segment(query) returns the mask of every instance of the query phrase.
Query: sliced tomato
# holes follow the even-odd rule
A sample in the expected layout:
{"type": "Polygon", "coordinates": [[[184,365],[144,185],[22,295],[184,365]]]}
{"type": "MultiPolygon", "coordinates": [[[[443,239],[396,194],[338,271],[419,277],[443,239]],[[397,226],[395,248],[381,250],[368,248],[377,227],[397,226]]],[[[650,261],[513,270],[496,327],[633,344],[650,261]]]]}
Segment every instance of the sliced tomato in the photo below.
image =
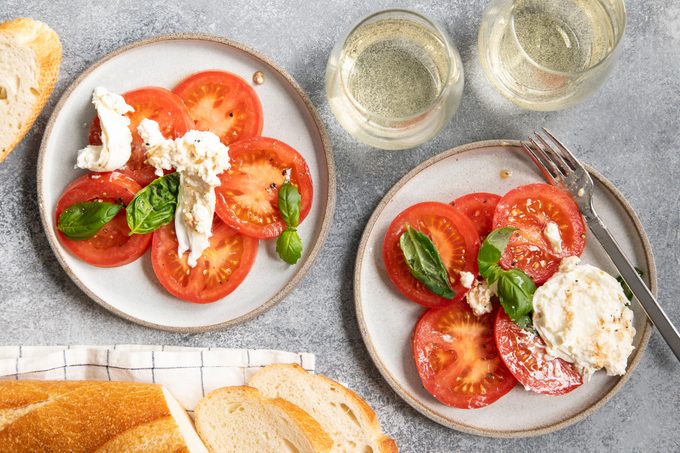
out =
{"type": "Polygon", "coordinates": [[[476,228],[480,238],[484,238],[492,231],[493,225],[493,218],[497,204],[501,197],[495,194],[479,192],[477,193],[471,193],[458,198],[451,202],[451,205],[456,207],[469,217],[472,221],[476,228]]]}
{"type": "Polygon", "coordinates": [[[210,247],[203,252],[195,267],[190,267],[187,262],[189,251],[185,252],[180,258],[178,254],[178,243],[173,222],[153,232],[152,253],[152,263],[154,271],[162,286],[173,295],[185,301],[196,303],[209,303],[221,299],[236,289],[242,282],[252,267],[257,251],[258,241],[240,234],[220,221],[216,219],[213,225],[210,247]]]}
{"type": "MultiPolygon", "coordinates": [[[[103,226],[92,238],[85,240],[70,240],[60,230],[55,231],[63,246],[73,254],[87,263],[101,267],[114,267],[130,263],[144,254],[151,240],[151,234],[129,236],[130,231],[126,219],[125,210],[121,210],[114,219],[103,226]]],[[[97,200],[127,205],[132,199],[141,186],[132,179],[118,172],[110,173],[92,173],[79,177],[67,187],[57,203],[55,226],[62,212],[69,207],[77,203],[97,200]]]]}
{"type": "Polygon", "coordinates": [[[511,320],[503,309],[499,309],[496,317],[494,331],[496,344],[501,357],[505,365],[519,382],[528,390],[547,395],[560,395],[568,393],[583,384],[581,376],[572,364],[558,358],[547,360],[546,355],[546,345],[539,336],[520,327],[511,320]]]}
{"type": "MultiPolygon", "coordinates": [[[[119,171],[131,177],[144,187],[157,178],[153,167],[145,163],[145,150],[142,140],[137,131],[138,124],[146,117],[159,123],[160,130],[165,138],[174,139],[182,136],[188,131],[194,128],[194,124],[185,106],[180,98],[165,88],[155,87],[145,87],[123,94],[125,101],[136,110],[127,115],[130,119],[129,127],[132,133],[132,151],[130,159],[119,171]]],[[[89,143],[95,145],[101,145],[101,127],[97,116],[92,123],[89,136],[89,143]]]]}
{"type": "Polygon", "coordinates": [[[258,96],[250,85],[239,76],[225,71],[205,71],[193,75],[182,81],[173,91],[184,101],[198,129],[212,132],[219,136],[225,145],[244,139],[260,135],[263,127],[263,116],[262,109],[258,96]]]}
{"type": "Polygon", "coordinates": [[[402,294],[413,301],[427,307],[439,307],[461,300],[467,291],[460,283],[459,274],[463,271],[477,274],[477,255],[480,245],[480,240],[472,221],[459,210],[447,204],[436,202],[425,202],[411,206],[398,215],[388,228],[383,244],[383,257],[389,277],[402,294]],[[407,265],[399,244],[399,240],[407,225],[411,226],[429,237],[437,249],[447,270],[451,285],[456,293],[452,301],[437,295],[430,291],[412,275],[407,265]]]}
{"type": "Polygon", "coordinates": [[[531,184],[515,188],[502,197],[498,203],[494,216],[493,229],[510,226],[520,229],[511,238],[500,263],[506,269],[515,267],[521,269],[532,278],[537,285],[542,284],[557,271],[562,258],[569,256],[581,256],[585,247],[585,223],[577,205],[568,193],[554,186],[545,184],[531,184]],[[563,250],[558,254],[551,246],[543,233],[549,222],[555,222],[559,229],[563,250]]]}
{"type": "Polygon", "coordinates": [[[290,182],[297,187],[301,196],[300,221],[301,223],[310,211],[313,197],[313,186],[309,169],[303,157],[294,149],[281,141],[264,137],[255,137],[234,143],[228,147],[232,167],[220,176],[221,185],[216,188],[216,212],[223,221],[244,235],[263,239],[276,237],[284,230],[285,225],[278,209],[278,189],[285,181],[285,172],[290,169],[290,182]]]}
{"type": "Polygon", "coordinates": [[[516,381],[501,360],[494,339],[494,313],[486,314],[480,317],[475,316],[465,302],[461,301],[446,307],[431,309],[425,312],[416,325],[413,336],[413,355],[418,372],[425,389],[442,403],[453,407],[467,409],[484,407],[491,404],[512,390],[516,381]]]}

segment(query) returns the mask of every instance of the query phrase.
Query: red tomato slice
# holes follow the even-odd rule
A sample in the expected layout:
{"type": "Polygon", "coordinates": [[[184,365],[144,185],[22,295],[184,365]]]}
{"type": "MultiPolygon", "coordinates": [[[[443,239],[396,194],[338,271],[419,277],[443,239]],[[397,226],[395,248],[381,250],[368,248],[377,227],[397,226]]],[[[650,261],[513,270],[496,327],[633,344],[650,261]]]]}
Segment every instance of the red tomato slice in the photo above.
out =
{"type": "Polygon", "coordinates": [[[531,277],[537,285],[542,284],[557,271],[562,258],[569,256],[581,256],[585,247],[585,226],[583,218],[576,204],[569,194],[554,186],[545,184],[531,184],[515,188],[502,197],[498,204],[494,216],[493,229],[510,226],[520,229],[511,238],[500,263],[506,269],[517,267],[531,277]],[[543,233],[549,221],[555,222],[558,226],[562,242],[562,253],[555,253],[543,233]]]}
{"type": "MultiPolygon", "coordinates": [[[[55,231],[63,246],[73,254],[87,263],[101,267],[114,267],[130,263],[144,254],[151,240],[151,234],[129,236],[130,231],[126,219],[125,210],[121,210],[114,219],[105,225],[91,239],[74,241],[69,239],[60,231],[55,231]]],[[[56,213],[56,223],[63,210],[77,203],[97,200],[127,205],[142,187],[129,177],[117,172],[111,173],[91,173],[80,177],[72,182],[65,190],[57,204],[56,213]]]]}
{"type": "Polygon", "coordinates": [[[263,116],[262,109],[258,96],[250,85],[237,75],[223,71],[205,71],[193,75],[184,80],[173,90],[185,103],[198,129],[210,131],[219,136],[224,144],[228,145],[236,141],[260,135],[263,127],[263,116]]]}
{"type": "Polygon", "coordinates": [[[240,234],[218,220],[213,223],[213,235],[210,239],[210,247],[204,251],[193,269],[187,263],[188,251],[179,257],[177,251],[178,245],[173,222],[153,232],[152,253],[152,263],[154,271],[161,284],[173,295],[185,301],[196,303],[209,303],[221,299],[236,289],[242,282],[252,267],[257,251],[258,241],[240,234]]]}
{"type": "MultiPolygon", "coordinates": [[[[188,131],[194,128],[194,124],[188,112],[181,99],[167,89],[158,87],[145,87],[123,94],[125,101],[136,110],[128,114],[131,122],[129,127],[132,133],[132,154],[126,165],[118,170],[132,178],[144,187],[157,178],[153,167],[145,163],[145,150],[142,140],[137,131],[137,127],[142,120],[147,118],[158,122],[161,131],[165,138],[174,139],[182,136],[188,131]]],[[[95,145],[101,145],[101,129],[98,117],[95,117],[92,123],[89,136],[89,143],[95,145]]]]}
{"type": "Polygon", "coordinates": [[[479,192],[480,193],[471,193],[458,198],[451,202],[451,205],[456,207],[469,217],[475,226],[481,239],[485,237],[493,230],[493,218],[496,206],[501,197],[495,194],[479,192]]]}
{"type": "Polygon", "coordinates": [[[309,169],[304,159],[296,150],[284,143],[274,139],[263,137],[255,137],[230,144],[229,149],[231,168],[220,176],[221,185],[216,188],[216,212],[221,219],[230,226],[245,235],[263,239],[276,237],[284,230],[285,226],[278,209],[278,190],[285,180],[284,171],[291,169],[290,182],[297,187],[301,195],[300,222],[304,220],[311,208],[313,193],[312,181],[309,169]]]}
{"type": "Polygon", "coordinates": [[[528,390],[547,395],[560,395],[568,393],[583,384],[581,376],[572,364],[558,358],[551,360],[546,360],[546,346],[541,337],[524,329],[513,323],[503,309],[499,309],[496,317],[494,331],[496,344],[501,357],[505,365],[519,382],[528,390]]]}
{"type": "Polygon", "coordinates": [[[461,300],[467,291],[460,283],[459,274],[462,270],[477,275],[477,255],[480,245],[480,240],[474,225],[469,218],[457,209],[447,204],[436,202],[425,202],[411,206],[398,215],[387,230],[383,244],[383,257],[389,277],[402,294],[413,301],[427,307],[438,307],[448,305],[461,300]],[[399,245],[399,240],[407,225],[409,225],[430,237],[438,251],[447,270],[451,284],[456,294],[452,300],[446,299],[431,292],[411,274],[399,245]]]}
{"type": "Polygon", "coordinates": [[[458,408],[468,409],[484,407],[491,404],[512,390],[516,381],[501,360],[494,341],[493,328],[495,313],[486,314],[480,317],[475,316],[467,304],[462,301],[442,308],[430,309],[424,313],[416,325],[413,337],[413,355],[418,372],[425,389],[443,404],[458,408]]]}

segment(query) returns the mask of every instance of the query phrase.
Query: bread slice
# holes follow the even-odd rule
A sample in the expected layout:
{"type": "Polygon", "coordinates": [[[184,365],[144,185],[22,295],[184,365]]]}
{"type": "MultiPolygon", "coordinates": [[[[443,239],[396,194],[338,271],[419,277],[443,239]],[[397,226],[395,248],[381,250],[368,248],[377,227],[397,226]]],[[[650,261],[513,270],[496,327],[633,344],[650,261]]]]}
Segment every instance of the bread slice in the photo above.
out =
{"type": "Polygon", "coordinates": [[[254,375],[249,382],[249,385],[256,388],[264,395],[271,398],[278,397],[289,401],[298,406],[315,418],[334,440],[333,452],[358,452],[363,453],[398,452],[396,442],[383,433],[376,415],[370,407],[360,396],[338,383],[326,377],[309,373],[297,365],[277,365],[267,366],[254,375]]]}
{"type": "Polygon", "coordinates": [[[44,107],[52,92],[56,81],[61,58],[61,45],[57,34],[44,23],[27,18],[19,18],[0,24],[0,163],[6,158],[26,134],[44,107]]]}
{"type": "Polygon", "coordinates": [[[178,452],[207,453],[206,449],[196,433],[188,416],[176,400],[160,385],[121,382],[66,381],[0,381],[0,452],[122,452],[178,452]]]}
{"type": "Polygon", "coordinates": [[[195,410],[195,422],[197,431],[210,451],[215,453],[232,452],[251,452],[300,453],[329,452],[332,445],[332,440],[316,421],[305,412],[293,404],[278,398],[270,399],[262,396],[256,389],[243,386],[220,388],[208,394],[200,401],[195,410]]]}

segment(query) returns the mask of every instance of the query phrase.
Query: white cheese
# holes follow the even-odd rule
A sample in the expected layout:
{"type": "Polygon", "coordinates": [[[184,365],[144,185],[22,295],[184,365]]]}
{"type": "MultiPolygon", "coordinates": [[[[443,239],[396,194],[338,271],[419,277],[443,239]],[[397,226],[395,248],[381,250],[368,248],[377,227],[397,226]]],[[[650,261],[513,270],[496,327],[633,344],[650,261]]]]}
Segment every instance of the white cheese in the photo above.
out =
{"type": "Polygon", "coordinates": [[[587,381],[595,370],[605,368],[608,375],[622,375],[626,372],[627,360],[634,348],[633,343],[635,332],[633,325],[633,314],[620,284],[612,276],[591,265],[581,264],[578,257],[568,257],[563,260],[557,273],[536,291],[533,299],[534,311],[533,319],[534,325],[547,346],[546,352],[551,356],[561,358],[574,364],[587,381]]]}
{"type": "Polygon", "coordinates": [[[476,279],[465,296],[468,304],[471,308],[475,316],[481,316],[484,314],[493,312],[493,307],[491,299],[495,294],[494,289],[488,285],[487,281],[476,281],[476,279]]]}
{"type": "Polygon", "coordinates": [[[219,174],[230,168],[228,148],[220,142],[219,137],[211,132],[191,130],[182,137],[174,140],[165,139],[161,133],[157,122],[145,118],[138,127],[138,131],[145,143],[147,163],[155,167],[157,175],[162,175],[164,170],[175,168],[180,175],[180,184],[178,200],[175,216],[175,229],[178,242],[178,252],[180,256],[189,249],[188,264],[192,267],[196,266],[198,259],[209,246],[216,201],[215,188],[220,185],[219,174]]]}
{"type": "Polygon", "coordinates": [[[101,128],[101,139],[102,145],[89,145],[78,152],[76,167],[97,172],[113,171],[122,167],[129,160],[131,153],[132,134],[129,128],[130,121],[126,114],[135,110],[127,104],[122,96],[111,92],[102,87],[98,87],[93,91],[92,102],[96,109],[101,128]]]}
{"type": "Polygon", "coordinates": [[[459,275],[460,282],[463,287],[466,288],[470,289],[472,286],[475,280],[475,275],[469,272],[462,271],[459,275]]]}
{"type": "Polygon", "coordinates": [[[559,229],[558,225],[553,221],[549,221],[545,227],[543,233],[545,237],[548,241],[552,249],[555,254],[561,255],[563,251],[562,244],[562,240],[559,229]]]}

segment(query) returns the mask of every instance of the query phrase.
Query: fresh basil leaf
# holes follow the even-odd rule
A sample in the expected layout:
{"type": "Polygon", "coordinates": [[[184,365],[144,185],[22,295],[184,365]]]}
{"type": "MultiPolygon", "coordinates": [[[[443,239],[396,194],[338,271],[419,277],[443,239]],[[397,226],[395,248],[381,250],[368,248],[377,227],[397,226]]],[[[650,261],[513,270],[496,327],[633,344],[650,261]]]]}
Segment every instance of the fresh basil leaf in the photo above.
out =
{"type": "Polygon", "coordinates": [[[406,263],[412,275],[423,284],[433,293],[447,299],[453,299],[455,293],[451,286],[447,271],[435,246],[428,236],[417,230],[407,225],[407,227],[400,237],[400,247],[404,255],[406,263]]]}
{"type": "Polygon", "coordinates": [[[276,242],[276,250],[281,259],[289,264],[296,264],[300,258],[302,253],[303,247],[302,241],[296,229],[289,227],[281,233],[276,242]]]}
{"type": "Polygon", "coordinates": [[[303,247],[302,241],[296,229],[299,224],[301,196],[296,186],[287,181],[279,187],[278,201],[279,211],[283,220],[287,227],[277,239],[276,245],[276,249],[281,259],[290,264],[295,264],[300,258],[302,253],[303,247]]]}
{"type": "Polygon", "coordinates": [[[520,321],[526,324],[525,318],[533,311],[533,296],[536,290],[536,286],[532,280],[522,271],[518,269],[511,269],[501,273],[498,280],[498,292],[499,300],[503,308],[510,318],[512,320],[519,325],[520,321]]]}
{"type": "Polygon", "coordinates": [[[64,210],[59,217],[57,227],[66,237],[72,240],[86,240],[94,236],[103,226],[114,218],[122,208],[122,205],[106,202],[81,202],[73,205],[64,210]]]}
{"type": "MultiPolygon", "coordinates": [[[[625,295],[630,302],[634,296],[628,285],[625,281],[622,276],[619,275],[616,279],[620,284],[621,285],[625,295]]],[[[635,269],[638,274],[641,278],[644,278],[644,272],[636,266],[635,269]]]]}
{"type": "Polygon", "coordinates": [[[503,271],[498,264],[508,243],[511,236],[516,229],[512,227],[506,227],[492,231],[483,242],[478,254],[478,266],[480,274],[485,279],[491,284],[498,280],[503,271]]]}
{"type": "Polygon", "coordinates": [[[497,283],[497,292],[501,305],[512,321],[521,327],[529,330],[533,329],[530,315],[533,311],[533,296],[536,290],[534,282],[520,269],[503,270],[498,263],[501,258],[510,239],[516,228],[506,227],[495,230],[489,234],[482,244],[478,256],[478,266],[480,274],[491,284],[497,283]]]}
{"type": "Polygon", "coordinates": [[[522,328],[530,331],[535,334],[536,334],[535,328],[534,328],[531,316],[527,315],[525,315],[518,318],[518,319],[514,321],[518,326],[522,328]]]}
{"type": "Polygon", "coordinates": [[[126,217],[128,225],[130,229],[130,235],[135,234],[143,234],[150,233],[173,220],[177,203],[180,181],[180,177],[179,173],[175,172],[156,179],[150,184],[137,193],[126,209],[126,217]]]}
{"type": "Polygon", "coordinates": [[[279,210],[284,221],[287,226],[295,228],[299,225],[300,209],[301,196],[296,186],[295,186],[289,182],[285,182],[279,189],[278,197],[279,203],[279,210]]]}

